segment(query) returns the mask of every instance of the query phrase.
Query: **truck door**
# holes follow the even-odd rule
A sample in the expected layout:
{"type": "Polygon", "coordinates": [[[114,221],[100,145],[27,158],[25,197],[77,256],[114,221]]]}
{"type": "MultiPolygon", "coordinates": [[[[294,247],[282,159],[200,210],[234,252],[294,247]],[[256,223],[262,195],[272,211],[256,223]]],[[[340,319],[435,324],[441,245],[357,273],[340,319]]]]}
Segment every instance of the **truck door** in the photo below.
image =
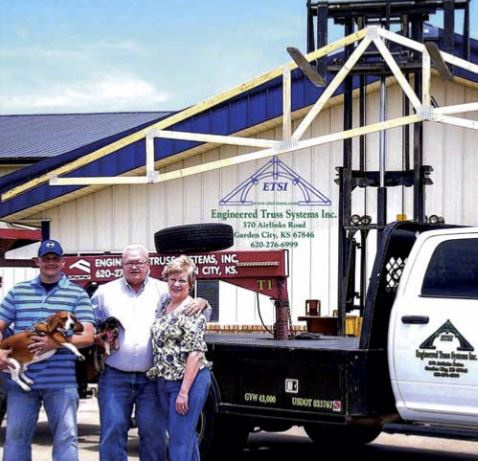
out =
{"type": "Polygon", "coordinates": [[[407,263],[392,311],[389,332],[389,359],[390,373],[398,411],[404,420],[478,425],[478,230],[455,229],[423,233],[418,239],[407,263]]]}

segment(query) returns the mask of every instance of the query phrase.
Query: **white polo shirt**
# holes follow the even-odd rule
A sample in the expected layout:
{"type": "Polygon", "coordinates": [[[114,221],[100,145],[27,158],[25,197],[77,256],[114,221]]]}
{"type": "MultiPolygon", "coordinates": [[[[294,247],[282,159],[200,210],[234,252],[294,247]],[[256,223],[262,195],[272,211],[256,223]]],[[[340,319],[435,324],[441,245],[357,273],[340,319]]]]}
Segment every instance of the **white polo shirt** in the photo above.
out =
{"type": "Polygon", "coordinates": [[[129,285],[124,278],[119,279],[100,286],[95,293],[91,300],[95,310],[95,315],[98,322],[102,321],[111,316],[118,318],[124,327],[119,333],[119,351],[114,351],[105,363],[119,370],[130,372],[146,372],[152,365],[152,352],[151,329],[155,319],[161,296],[168,293],[167,284],[151,277],[147,277],[140,291],[136,293],[129,285]]]}

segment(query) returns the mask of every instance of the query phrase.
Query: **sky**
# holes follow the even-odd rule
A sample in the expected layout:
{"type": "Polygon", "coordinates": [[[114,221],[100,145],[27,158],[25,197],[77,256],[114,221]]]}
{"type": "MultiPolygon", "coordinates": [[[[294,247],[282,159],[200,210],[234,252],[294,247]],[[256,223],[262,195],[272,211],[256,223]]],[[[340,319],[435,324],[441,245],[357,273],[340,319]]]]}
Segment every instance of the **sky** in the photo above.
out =
{"type": "MultiPolygon", "coordinates": [[[[135,0],[0,0],[0,114],[74,113],[179,110],[233,87],[290,60],[285,48],[292,45],[306,52],[306,0],[135,0]]],[[[478,0],[472,0],[472,37],[478,26],[478,0]]],[[[334,30],[331,39],[342,37],[341,30],[334,30]]]]}

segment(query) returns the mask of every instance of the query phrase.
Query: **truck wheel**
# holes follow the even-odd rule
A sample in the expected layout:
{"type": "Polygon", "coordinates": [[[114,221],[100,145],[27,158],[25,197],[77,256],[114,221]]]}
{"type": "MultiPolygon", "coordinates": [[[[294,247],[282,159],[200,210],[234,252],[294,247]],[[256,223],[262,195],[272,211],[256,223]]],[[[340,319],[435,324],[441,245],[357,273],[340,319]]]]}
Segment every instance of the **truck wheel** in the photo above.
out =
{"type": "Polygon", "coordinates": [[[200,224],[188,225],[169,227],[158,231],[154,234],[156,251],[159,253],[188,253],[208,251],[216,251],[226,249],[232,246],[234,242],[233,237],[233,227],[227,224],[213,223],[204,223],[200,224]]]}
{"type": "Polygon", "coordinates": [[[371,442],[380,434],[381,430],[379,427],[371,426],[327,426],[315,424],[304,425],[305,432],[314,443],[322,445],[332,442],[342,443],[345,441],[351,445],[363,445],[371,442]]]}
{"type": "Polygon", "coordinates": [[[218,415],[215,411],[214,396],[210,393],[200,418],[197,429],[201,459],[210,461],[215,460],[224,460],[225,452],[230,460],[235,453],[239,452],[245,445],[250,429],[247,422],[237,417],[218,415]]]}

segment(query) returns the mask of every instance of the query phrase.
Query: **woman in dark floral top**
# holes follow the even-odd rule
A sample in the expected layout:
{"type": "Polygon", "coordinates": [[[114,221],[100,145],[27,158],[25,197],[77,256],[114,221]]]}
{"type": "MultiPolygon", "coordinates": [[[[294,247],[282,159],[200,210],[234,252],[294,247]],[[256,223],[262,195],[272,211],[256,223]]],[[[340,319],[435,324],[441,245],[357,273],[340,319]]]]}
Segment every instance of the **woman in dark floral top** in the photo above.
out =
{"type": "Polygon", "coordinates": [[[198,316],[188,316],[183,312],[193,299],[188,295],[195,284],[195,265],[189,258],[183,255],[170,262],[163,271],[163,276],[167,281],[170,295],[163,299],[158,309],[157,318],[152,328],[154,365],[147,373],[148,377],[158,380],[158,386],[162,416],[166,422],[169,435],[169,461],[199,461],[200,457],[196,433],[196,426],[207,397],[211,381],[209,365],[204,356],[207,348],[204,338],[206,326],[206,318],[202,314],[198,316]]]}

